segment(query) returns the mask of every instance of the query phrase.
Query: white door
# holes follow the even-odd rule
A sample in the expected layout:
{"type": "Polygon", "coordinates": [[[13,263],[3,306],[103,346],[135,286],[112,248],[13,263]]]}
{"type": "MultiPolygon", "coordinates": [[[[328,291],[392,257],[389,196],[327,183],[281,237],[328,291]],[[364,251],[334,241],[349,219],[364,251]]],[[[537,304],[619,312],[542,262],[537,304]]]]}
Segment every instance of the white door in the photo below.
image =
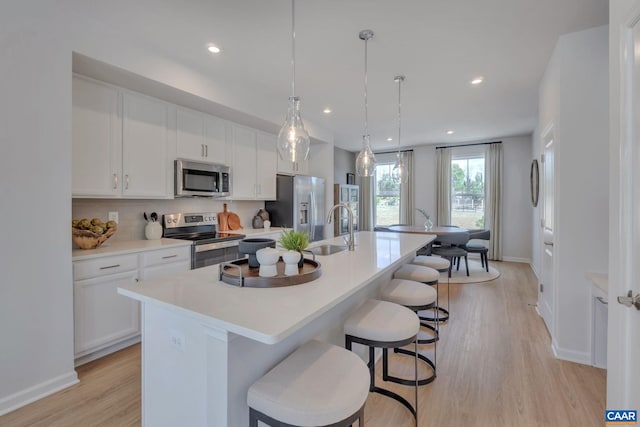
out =
{"type": "Polygon", "coordinates": [[[633,7],[623,16],[612,14],[611,28],[620,32],[620,49],[612,44],[613,53],[611,66],[612,83],[620,76],[619,93],[616,84],[612,84],[612,140],[610,184],[612,189],[611,199],[609,287],[607,409],[634,409],[640,411],[640,311],[633,307],[625,307],[617,302],[617,298],[632,290],[633,295],[640,293],[640,278],[636,267],[640,258],[640,172],[637,165],[640,157],[640,0],[626,2],[633,7]],[[616,116],[619,105],[620,111],[619,122],[616,116]]]}
{"type": "Polygon", "coordinates": [[[539,311],[545,322],[550,333],[553,338],[554,310],[554,209],[555,204],[554,171],[554,157],[555,145],[553,131],[553,126],[542,135],[544,145],[542,167],[542,210],[541,215],[543,232],[542,259],[542,282],[539,288],[539,311]]]}

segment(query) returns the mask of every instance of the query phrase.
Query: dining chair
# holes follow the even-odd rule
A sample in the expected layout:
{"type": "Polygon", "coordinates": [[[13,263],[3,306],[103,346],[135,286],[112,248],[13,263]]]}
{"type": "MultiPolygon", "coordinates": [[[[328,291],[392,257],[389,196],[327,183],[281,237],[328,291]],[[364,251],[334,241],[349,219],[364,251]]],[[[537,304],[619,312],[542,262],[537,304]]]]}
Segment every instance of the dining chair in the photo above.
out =
{"type": "MultiPolygon", "coordinates": [[[[444,234],[439,236],[438,239],[441,245],[432,247],[432,253],[448,259],[450,261],[450,265],[448,273],[448,276],[451,277],[452,268],[455,259],[458,259],[464,257],[465,261],[466,271],[467,277],[469,274],[467,252],[464,248],[464,246],[469,240],[469,232],[456,232],[458,233],[444,234]]],[[[458,262],[458,269],[459,267],[459,260],[458,262]]]]}
{"type": "Polygon", "coordinates": [[[485,268],[486,272],[489,272],[488,257],[488,248],[481,242],[473,242],[473,240],[490,240],[490,229],[484,229],[482,230],[471,230],[469,233],[469,242],[466,243],[464,247],[468,253],[476,253],[480,254],[481,264],[482,267],[485,268]]]}

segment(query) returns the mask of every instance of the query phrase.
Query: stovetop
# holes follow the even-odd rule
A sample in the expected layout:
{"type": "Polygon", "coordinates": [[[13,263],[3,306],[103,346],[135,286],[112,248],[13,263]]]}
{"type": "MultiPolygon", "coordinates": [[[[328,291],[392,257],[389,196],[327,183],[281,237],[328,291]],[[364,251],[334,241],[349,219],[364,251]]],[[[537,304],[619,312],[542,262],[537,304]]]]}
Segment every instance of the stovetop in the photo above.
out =
{"type": "Polygon", "coordinates": [[[196,245],[233,240],[240,240],[246,237],[245,235],[220,232],[216,231],[217,219],[217,213],[205,212],[203,213],[183,213],[167,214],[163,215],[162,223],[163,227],[163,237],[190,240],[196,245]]]}

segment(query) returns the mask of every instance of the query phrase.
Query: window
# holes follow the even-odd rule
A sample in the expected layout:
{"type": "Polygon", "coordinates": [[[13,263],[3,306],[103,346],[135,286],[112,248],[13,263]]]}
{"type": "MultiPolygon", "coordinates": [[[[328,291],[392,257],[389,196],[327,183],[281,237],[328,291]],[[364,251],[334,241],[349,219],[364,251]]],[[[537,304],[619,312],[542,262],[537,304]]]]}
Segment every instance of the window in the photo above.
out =
{"type": "Polygon", "coordinates": [[[484,228],[485,206],[485,157],[484,150],[479,150],[475,147],[457,149],[452,153],[451,162],[451,224],[470,229],[484,228]]]}
{"type": "Polygon", "coordinates": [[[376,164],[374,180],[375,184],[375,225],[387,225],[398,224],[400,221],[400,184],[396,182],[392,179],[392,173],[395,162],[395,157],[392,161],[387,161],[380,158],[376,159],[376,164]]]}

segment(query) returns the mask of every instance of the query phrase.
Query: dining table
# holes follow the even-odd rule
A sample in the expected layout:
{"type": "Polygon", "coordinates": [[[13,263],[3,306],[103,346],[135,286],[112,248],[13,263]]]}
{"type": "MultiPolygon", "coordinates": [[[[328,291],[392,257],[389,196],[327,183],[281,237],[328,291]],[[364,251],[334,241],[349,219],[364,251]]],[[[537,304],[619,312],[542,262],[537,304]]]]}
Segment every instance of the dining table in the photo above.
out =
{"type": "Polygon", "coordinates": [[[393,226],[385,227],[385,231],[397,232],[402,233],[424,234],[441,236],[467,232],[470,230],[461,227],[443,226],[435,226],[429,229],[425,228],[424,226],[410,225],[395,225],[393,226]]]}

